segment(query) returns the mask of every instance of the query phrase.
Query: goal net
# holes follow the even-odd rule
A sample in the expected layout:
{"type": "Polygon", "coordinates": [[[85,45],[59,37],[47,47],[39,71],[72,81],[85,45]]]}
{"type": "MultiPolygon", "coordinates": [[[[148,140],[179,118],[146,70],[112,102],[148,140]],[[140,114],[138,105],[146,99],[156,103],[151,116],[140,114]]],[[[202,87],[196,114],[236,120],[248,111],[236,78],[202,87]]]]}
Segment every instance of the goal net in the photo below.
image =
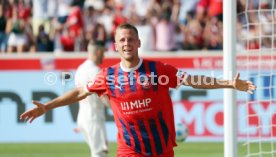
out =
{"type": "Polygon", "coordinates": [[[246,114],[242,117],[240,119],[245,121],[246,125],[245,126],[243,135],[241,135],[242,139],[242,145],[238,148],[244,157],[276,157],[276,11],[275,0],[238,0],[237,7],[238,12],[237,23],[237,48],[239,57],[241,61],[239,66],[244,69],[246,77],[257,85],[257,89],[254,94],[248,96],[245,104],[246,114]]]}

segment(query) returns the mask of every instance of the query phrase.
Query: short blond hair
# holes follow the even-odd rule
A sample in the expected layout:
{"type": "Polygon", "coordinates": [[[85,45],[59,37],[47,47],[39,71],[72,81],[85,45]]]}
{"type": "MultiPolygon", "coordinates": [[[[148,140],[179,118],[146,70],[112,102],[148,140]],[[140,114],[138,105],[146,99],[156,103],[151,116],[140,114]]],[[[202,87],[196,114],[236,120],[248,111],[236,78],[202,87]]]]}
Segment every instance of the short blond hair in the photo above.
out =
{"type": "Polygon", "coordinates": [[[123,23],[118,26],[117,27],[115,31],[115,36],[117,31],[117,30],[122,29],[126,29],[133,30],[139,38],[139,34],[137,28],[135,26],[128,23],[123,23]]]}

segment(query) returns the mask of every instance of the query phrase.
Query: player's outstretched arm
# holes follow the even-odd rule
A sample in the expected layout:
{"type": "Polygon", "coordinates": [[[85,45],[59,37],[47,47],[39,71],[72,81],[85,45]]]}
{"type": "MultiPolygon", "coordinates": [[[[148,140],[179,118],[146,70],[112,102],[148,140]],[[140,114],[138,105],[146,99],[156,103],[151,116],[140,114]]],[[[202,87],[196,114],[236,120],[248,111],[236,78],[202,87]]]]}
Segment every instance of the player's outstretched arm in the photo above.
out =
{"type": "Polygon", "coordinates": [[[238,72],[237,74],[233,80],[222,80],[211,77],[206,76],[194,75],[189,75],[183,79],[183,85],[190,86],[194,88],[203,89],[209,89],[228,88],[232,88],[240,91],[244,91],[249,93],[252,94],[255,89],[256,91],[256,86],[250,81],[246,80],[242,80],[240,79],[240,75],[238,72]]]}
{"type": "Polygon", "coordinates": [[[33,104],[37,106],[21,114],[20,119],[25,121],[27,122],[29,121],[30,123],[36,118],[42,115],[48,111],[55,108],[71,104],[79,101],[85,98],[92,93],[87,92],[83,87],[82,87],[78,87],[80,88],[76,88],[68,92],[63,95],[56,98],[44,104],[41,103],[36,101],[32,101],[33,104]]]}

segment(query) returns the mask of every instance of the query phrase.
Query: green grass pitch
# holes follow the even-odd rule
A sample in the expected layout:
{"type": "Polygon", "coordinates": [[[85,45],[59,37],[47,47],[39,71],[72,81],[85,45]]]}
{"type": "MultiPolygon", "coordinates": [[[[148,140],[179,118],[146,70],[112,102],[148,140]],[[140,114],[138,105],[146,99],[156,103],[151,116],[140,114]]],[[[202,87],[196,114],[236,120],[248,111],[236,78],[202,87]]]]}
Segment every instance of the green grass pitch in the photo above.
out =
{"type": "MultiPolygon", "coordinates": [[[[2,143],[0,146],[0,157],[90,157],[89,150],[88,146],[84,143],[48,143],[46,144],[36,143],[8,144],[2,143]]],[[[204,143],[198,142],[200,143],[185,142],[187,143],[178,143],[178,147],[175,148],[175,157],[223,157],[223,143],[204,143]]],[[[117,145],[114,143],[109,143],[109,157],[115,157],[116,153],[117,145]]],[[[242,157],[246,155],[246,147],[239,145],[239,157],[242,157]]],[[[259,143],[251,146],[251,150],[254,150],[254,152],[258,152],[260,147],[259,143]]],[[[271,143],[266,144],[262,145],[262,149],[268,151],[271,147],[271,143]]],[[[266,156],[265,155],[261,157],[270,157],[271,154],[266,156]]]]}

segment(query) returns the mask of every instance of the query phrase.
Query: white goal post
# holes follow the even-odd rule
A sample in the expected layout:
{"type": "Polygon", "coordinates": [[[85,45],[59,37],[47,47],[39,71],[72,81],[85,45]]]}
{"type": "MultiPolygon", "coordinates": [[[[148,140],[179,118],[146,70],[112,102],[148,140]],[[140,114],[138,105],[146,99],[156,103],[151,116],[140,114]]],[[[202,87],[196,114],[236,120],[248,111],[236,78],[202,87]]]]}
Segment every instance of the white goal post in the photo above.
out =
{"type": "MultiPolygon", "coordinates": [[[[223,69],[223,73],[224,79],[231,80],[234,76],[236,72],[236,66],[235,62],[236,58],[236,12],[236,0],[223,0],[223,69]]],[[[237,123],[236,114],[237,116],[236,98],[234,90],[230,89],[224,89],[224,157],[237,157],[237,139],[236,141],[237,133],[237,128],[236,130],[237,123]]]]}
{"type": "Polygon", "coordinates": [[[224,43],[223,47],[224,79],[232,79],[236,73],[236,57],[245,57],[242,64],[244,72],[241,79],[246,79],[251,81],[257,85],[257,90],[251,95],[247,95],[247,100],[243,101],[242,106],[246,113],[241,117],[237,117],[237,102],[234,90],[224,89],[224,157],[238,157],[238,152],[240,152],[242,157],[276,157],[276,0],[223,0],[223,27],[223,39],[224,43]],[[237,128],[239,125],[241,120],[243,124],[242,128],[237,128]],[[242,142],[242,147],[238,147],[238,142],[242,142]],[[237,132],[237,130],[242,130],[242,132],[237,132]],[[237,3],[239,7],[237,10],[237,3]]]}

